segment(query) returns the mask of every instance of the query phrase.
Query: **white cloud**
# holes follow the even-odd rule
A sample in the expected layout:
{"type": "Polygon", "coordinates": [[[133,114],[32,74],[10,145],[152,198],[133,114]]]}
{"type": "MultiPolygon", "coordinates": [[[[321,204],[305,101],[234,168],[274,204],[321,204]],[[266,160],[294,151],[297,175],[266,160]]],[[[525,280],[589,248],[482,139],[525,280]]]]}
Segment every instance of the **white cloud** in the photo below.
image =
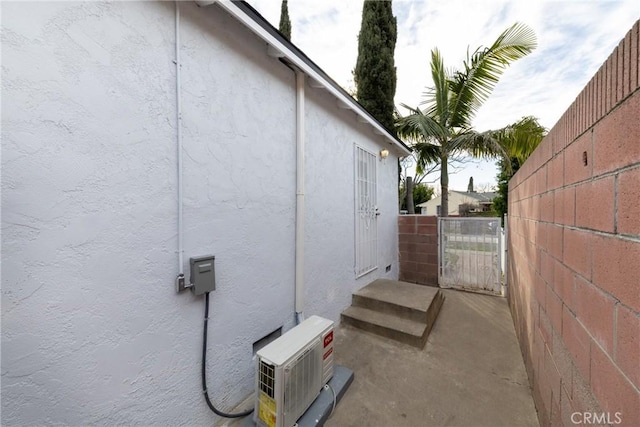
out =
{"type": "MultiPolygon", "coordinates": [[[[538,50],[507,69],[493,94],[477,115],[475,125],[479,130],[501,127],[526,115],[537,116],[545,127],[551,128],[640,16],[640,3],[636,0],[485,0],[476,1],[460,0],[439,1],[395,0],[392,5],[398,20],[398,37],[395,56],[397,76],[396,104],[405,103],[416,107],[425,89],[431,84],[429,63],[431,50],[436,46],[440,50],[448,67],[459,67],[466,54],[468,45],[471,49],[492,43],[501,32],[516,21],[524,22],[534,29],[538,37],[538,50]]],[[[292,40],[299,47],[330,76],[345,88],[353,86],[351,73],[357,57],[357,37],[360,26],[362,2],[350,0],[289,0],[289,12],[292,22],[292,40]]],[[[465,189],[470,174],[476,182],[495,182],[495,169],[489,161],[469,166],[467,171],[451,176],[451,188],[465,189]]],[[[276,28],[279,22],[281,1],[277,0],[248,0],[276,28]]]]}

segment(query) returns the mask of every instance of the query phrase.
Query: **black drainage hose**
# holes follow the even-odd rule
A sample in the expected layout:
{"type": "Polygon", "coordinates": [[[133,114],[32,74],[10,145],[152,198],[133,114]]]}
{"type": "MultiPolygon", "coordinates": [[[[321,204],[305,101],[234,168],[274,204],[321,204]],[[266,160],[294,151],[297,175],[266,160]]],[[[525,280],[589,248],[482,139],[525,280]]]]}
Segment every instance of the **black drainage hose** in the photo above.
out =
{"type": "Polygon", "coordinates": [[[208,406],[216,415],[227,418],[242,418],[252,413],[253,409],[238,413],[232,414],[223,412],[217,409],[212,403],[209,397],[206,384],[206,363],[207,341],[208,324],[209,304],[209,292],[206,292],[205,303],[204,328],[203,337],[202,369],[202,381],[203,393],[208,406]]]}

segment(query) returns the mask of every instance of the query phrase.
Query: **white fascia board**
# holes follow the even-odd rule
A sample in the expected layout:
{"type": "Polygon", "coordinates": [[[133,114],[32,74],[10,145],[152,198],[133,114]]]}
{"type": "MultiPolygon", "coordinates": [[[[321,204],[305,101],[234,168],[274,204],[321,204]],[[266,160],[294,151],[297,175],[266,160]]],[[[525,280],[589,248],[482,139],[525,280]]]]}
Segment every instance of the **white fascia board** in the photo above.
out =
{"type": "Polygon", "coordinates": [[[282,54],[290,63],[294,65],[335,97],[340,102],[349,106],[358,116],[358,120],[364,123],[367,123],[373,127],[375,133],[381,135],[401,153],[401,156],[407,156],[412,152],[397,141],[386,129],[364,112],[362,107],[350,97],[346,96],[338,90],[328,81],[323,76],[318,73],[285,45],[258,24],[242,10],[230,0],[217,0],[215,1],[195,1],[199,6],[206,6],[216,3],[259,37],[269,45],[272,53],[274,49],[282,54]]]}

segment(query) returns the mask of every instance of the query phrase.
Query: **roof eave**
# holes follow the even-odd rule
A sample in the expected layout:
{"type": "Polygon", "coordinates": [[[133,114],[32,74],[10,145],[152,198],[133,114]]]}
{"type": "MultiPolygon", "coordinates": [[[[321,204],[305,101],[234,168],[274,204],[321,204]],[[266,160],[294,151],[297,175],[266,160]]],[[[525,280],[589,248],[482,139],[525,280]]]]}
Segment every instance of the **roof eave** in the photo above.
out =
{"type": "Polygon", "coordinates": [[[340,104],[341,108],[349,109],[355,112],[359,121],[368,124],[373,128],[373,132],[381,136],[398,151],[400,157],[408,156],[412,150],[393,135],[362,106],[299,49],[285,38],[254,9],[247,3],[243,1],[219,0],[212,1],[195,1],[199,6],[203,7],[216,3],[223,9],[269,45],[270,56],[285,58],[291,64],[303,72],[315,82],[314,86],[320,87],[326,90],[336,98],[340,104]]]}

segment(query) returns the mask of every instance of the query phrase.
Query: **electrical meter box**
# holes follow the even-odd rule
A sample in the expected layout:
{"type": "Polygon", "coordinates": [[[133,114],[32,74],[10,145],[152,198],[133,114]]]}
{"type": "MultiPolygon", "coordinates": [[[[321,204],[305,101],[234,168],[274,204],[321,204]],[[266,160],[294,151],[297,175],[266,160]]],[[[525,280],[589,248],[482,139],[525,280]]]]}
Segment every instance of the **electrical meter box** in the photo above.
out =
{"type": "Polygon", "coordinates": [[[211,255],[206,256],[196,257],[190,258],[190,281],[192,289],[196,296],[215,290],[215,269],[214,264],[215,256],[211,255]]]}

